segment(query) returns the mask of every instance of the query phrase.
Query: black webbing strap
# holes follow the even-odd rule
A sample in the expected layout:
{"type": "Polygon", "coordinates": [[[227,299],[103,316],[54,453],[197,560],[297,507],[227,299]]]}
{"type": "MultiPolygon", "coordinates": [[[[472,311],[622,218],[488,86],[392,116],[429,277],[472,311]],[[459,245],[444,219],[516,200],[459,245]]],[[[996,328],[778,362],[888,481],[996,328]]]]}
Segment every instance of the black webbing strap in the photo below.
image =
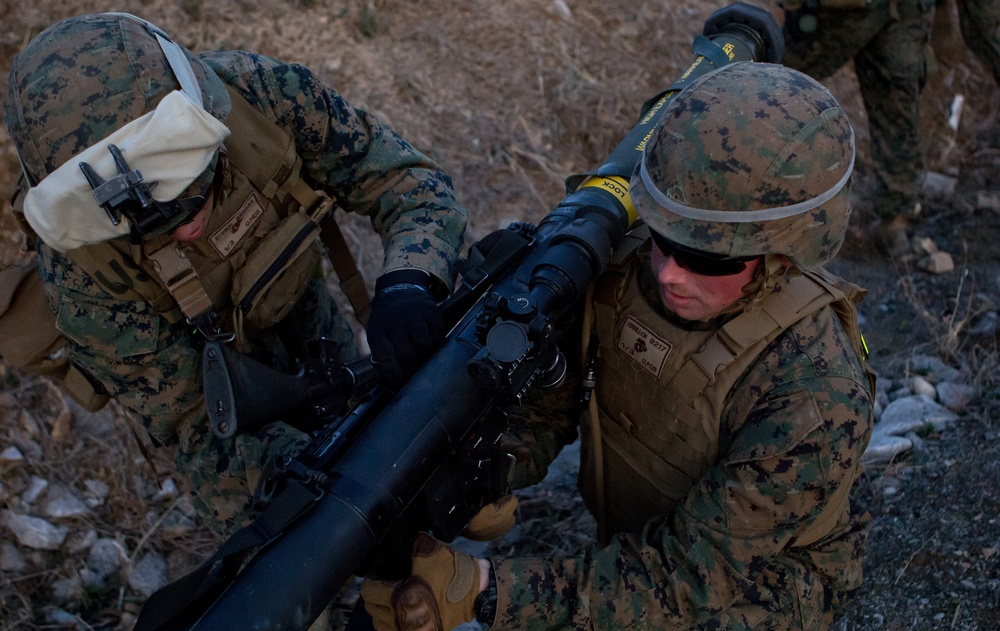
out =
{"type": "Polygon", "coordinates": [[[171,631],[188,629],[233,581],[239,570],[254,551],[274,540],[293,522],[311,507],[323,494],[292,480],[264,512],[250,524],[230,536],[211,558],[194,571],[154,592],[146,602],[134,627],[135,631],[171,631]]]}

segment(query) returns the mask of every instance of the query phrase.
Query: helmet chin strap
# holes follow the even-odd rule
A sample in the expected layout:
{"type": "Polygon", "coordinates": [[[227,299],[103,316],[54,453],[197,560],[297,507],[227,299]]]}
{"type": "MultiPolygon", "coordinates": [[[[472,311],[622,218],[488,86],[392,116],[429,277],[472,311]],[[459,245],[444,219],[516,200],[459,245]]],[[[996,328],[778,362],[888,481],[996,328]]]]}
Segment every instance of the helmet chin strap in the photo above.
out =
{"type": "Polygon", "coordinates": [[[201,90],[198,85],[196,77],[189,61],[181,48],[174,42],[164,37],[159,32],[153,31],[155,36],[162,50],[184,93],[200,107],[204,108],[201,90]]]}

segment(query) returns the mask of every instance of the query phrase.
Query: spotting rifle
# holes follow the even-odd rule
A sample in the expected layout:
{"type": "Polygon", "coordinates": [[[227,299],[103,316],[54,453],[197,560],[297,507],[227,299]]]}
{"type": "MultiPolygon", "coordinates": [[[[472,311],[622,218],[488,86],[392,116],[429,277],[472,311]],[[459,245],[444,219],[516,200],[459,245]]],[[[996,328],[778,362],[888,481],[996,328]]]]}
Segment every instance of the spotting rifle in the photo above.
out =
{"type": "Polygon", "coordinates": [[[363,394],[352,408],[315,432],[315,440],[296,458],[279,460],[254,498],[263,512],[254,522],[231,537],[201,568],[153,595],[142,610],[136,630],[307,629],[352,575],[401,576],[407,574],[410,545],[417,531],[428,531],[443,541],[452,541],[481,507],[508,491],[507,478],[513,458],[498,448],[504,427],[504,411],[537,388],[558,385],[566,365],[559,347],[559,328],[582,303],[587,287],[602,273],[636,216],[628,193],[630,177],[658,120],[678,91],[709,71],[737,61],[779,62],[784,51],[780,29],[767,11],[739,2],[713,13],[693,45],[694,60],[677,81],[643,105],[639,121],[598,169],[567,179],[568,195],[535,226],[519,223],[492,234],[472,248],[455,295],[441,306],[446,322],[453,323],[443,344],[396,393],[380,384],[363,394]]]}

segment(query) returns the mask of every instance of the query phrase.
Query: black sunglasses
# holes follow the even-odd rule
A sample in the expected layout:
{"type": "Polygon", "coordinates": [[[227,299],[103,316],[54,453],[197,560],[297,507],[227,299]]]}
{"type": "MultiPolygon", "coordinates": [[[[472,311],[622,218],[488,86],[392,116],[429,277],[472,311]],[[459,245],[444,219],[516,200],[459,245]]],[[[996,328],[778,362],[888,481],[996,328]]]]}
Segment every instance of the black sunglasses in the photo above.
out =
{"type": "Polygon", "coordinates": [[[726,276],[733,275],[743,272],[746,268],[746,263],[757,258],[756,256],[744,257],[732,257],[693,249],[672,241],[654,231],[650,231],[655,246],[666,256],[671,256],[680,267],[698,275],[709,276],[726,276]]]}

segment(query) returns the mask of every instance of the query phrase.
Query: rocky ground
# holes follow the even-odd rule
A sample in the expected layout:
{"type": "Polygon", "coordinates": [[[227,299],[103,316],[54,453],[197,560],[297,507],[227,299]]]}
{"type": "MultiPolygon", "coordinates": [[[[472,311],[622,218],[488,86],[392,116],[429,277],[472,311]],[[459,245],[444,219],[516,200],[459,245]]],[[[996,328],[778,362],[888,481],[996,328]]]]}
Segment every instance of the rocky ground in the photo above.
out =
{"type": "MultiPolygon", "coordinates": [[[[536,220],[562,197],[562,178],[598,165],[635,119],[639,104],[679,74],[690,60],[690,39],[720,0],[600,3],[595,0],[529,0],[403,3],[395,0],[222,0],[208,4],[195,0],[9,0],[0,3],[0,68],[5,73],[13,54],[45,25],[76,12],[129,11],[154,21],[192,49],[246,48],[310,65],[353,102],[383,117],[450,171],[470,211],[472,240],[513,220],[536,220]]],[[[927,164],[939,176],[929,181],[912,257],[891,262],[877,255],[865,238],[868,181],[866,121],[849,67],[827,82],[855,120],[861,154],[854,192],[858,211],[851,237],[833,270],[872,290],[860,309],[879,382],[880,420],[867,474],[855,494],[875,515],[859,602],[841,622],[842,629],[958,629],[968,631],[1000,629],[1000,392],[995,375],[1000,284],[997,249],[1000,206],[1000,92],[955,39],[934,41],[940,49],[924,99],[927,164]]],[[[59,628],[129,630],[147,594],[193,567],[220,543],[198,523],[167,453],[143,451],[114,404],[94,415],[73,407],[51,384],[0,366],[0,628],[16,630],[59,628]]],[[[522,492],[518,526],[493,546],[502,553],[560,554],[591,539],[594,527],[575,492],[575,462],[571,448],[553,467],[545,483],[522,492]]],[[[370,282],[378,271],[379,245],[361,221],[348,217],[346,233],[370,282]]],[[[10,211],[0,211],[0,266],[26,259],[10,211]]],[[[0,130],[0,189],[6,199],[19,168],[8,138],[0,130]]]]}

